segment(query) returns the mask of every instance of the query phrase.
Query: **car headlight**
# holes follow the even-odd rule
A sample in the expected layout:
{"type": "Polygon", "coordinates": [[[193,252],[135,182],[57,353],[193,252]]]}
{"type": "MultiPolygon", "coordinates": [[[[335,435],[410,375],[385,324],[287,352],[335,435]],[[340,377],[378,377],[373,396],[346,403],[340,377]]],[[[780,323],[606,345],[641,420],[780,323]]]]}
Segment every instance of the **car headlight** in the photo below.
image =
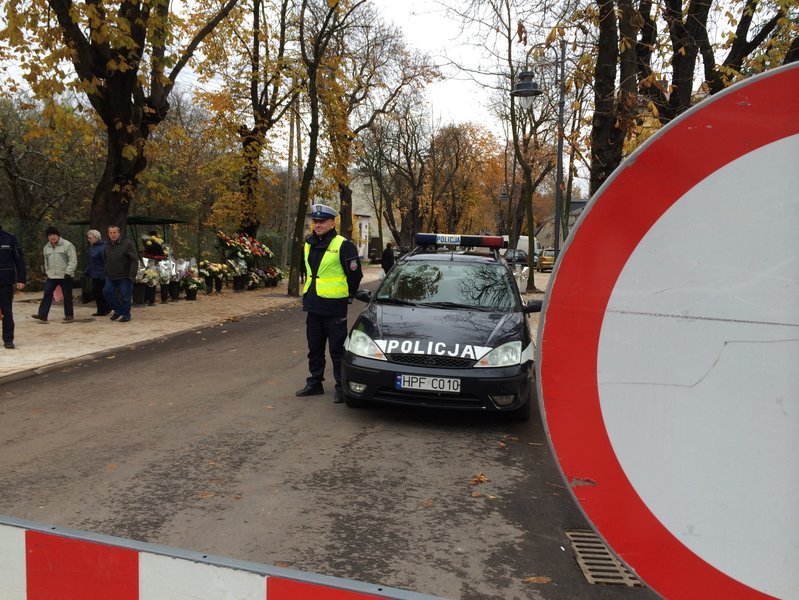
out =
{"type": "Polygon", "coordinates": [[[386,361],[387,359],[382,351],[368,335],[358,330],[353,330],[349,336],[345,343],[345,349],[356,355],[368,358],[386,361]]]}
{"type": "Polygon", "coordinates": [[[475,367],[501,367],[521,364],[522,350],[522,345],[521,341],[513,341],[502,345],[494,349],[482,358],[476,363],[475,367]]]}

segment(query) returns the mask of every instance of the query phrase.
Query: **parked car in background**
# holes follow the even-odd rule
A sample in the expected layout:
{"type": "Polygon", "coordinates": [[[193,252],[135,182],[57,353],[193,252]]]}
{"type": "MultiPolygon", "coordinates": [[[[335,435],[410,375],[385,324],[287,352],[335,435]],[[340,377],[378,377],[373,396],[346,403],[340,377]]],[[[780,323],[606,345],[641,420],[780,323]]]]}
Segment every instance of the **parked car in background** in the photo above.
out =
{"type": "Polygon", "coordinates": [[[506,261],[509,265],[528,265],[528,255],[526,251],[518,249],[509,249],[505,252],[504,257],[506,261]]]}
{"type": "Polygon", "coordinates": [[[549,271],[553,270],[555,259],[554,248],[547,248],[542,251],[537,260],[536,265],[536,269],[538,272],[549,271]]]}

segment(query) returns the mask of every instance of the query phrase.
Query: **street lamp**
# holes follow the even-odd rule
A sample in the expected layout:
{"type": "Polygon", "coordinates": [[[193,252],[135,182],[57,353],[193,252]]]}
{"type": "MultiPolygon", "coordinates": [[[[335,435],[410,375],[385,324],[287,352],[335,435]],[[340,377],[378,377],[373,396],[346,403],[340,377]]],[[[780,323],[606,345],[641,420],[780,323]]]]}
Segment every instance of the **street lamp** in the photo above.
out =
{"type": "MultiPolygon", "coordinates": [[[[555,194],[554,247],[555,259],[559,256],[561,229],[561,216],[563,200],[562,196],[563,168],[562,155],[563,151],[565,92],[565,62],[566,40],[561,38],[559,60],[556,64],[556,79],[559,89],[557,133],[556,182],[555,194]]],[[[543,93],[543,89],[533,79],[533,73],[529,71],[521,71],[511,95],[519,98],[523,108],[529,108],[533,98],[543,93]]]]}

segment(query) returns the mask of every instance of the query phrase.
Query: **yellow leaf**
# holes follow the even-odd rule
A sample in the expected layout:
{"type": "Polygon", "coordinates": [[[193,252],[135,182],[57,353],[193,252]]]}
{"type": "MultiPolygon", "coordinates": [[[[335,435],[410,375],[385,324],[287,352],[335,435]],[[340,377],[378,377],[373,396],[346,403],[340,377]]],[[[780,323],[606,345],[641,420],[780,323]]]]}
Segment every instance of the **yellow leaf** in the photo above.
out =
{"type": "Polygon", "coordinates": [[[544,576],[531,576],[524,579],[523,580],[524,583],[547,584],[552,582],[551,578],[544,576]]]}
{"type": "Polygon", "coordinates": [[[134,160],[138,155],[138,151],[135,145],[126,144],[122,150],[122,157],[127,160],[134,160]]]}
{"type": "Polygon", "coordinates": [[[491,480],[481,472],[474,475],[471,480],[471,484],[473,485],[477,485],[491,480]]]}

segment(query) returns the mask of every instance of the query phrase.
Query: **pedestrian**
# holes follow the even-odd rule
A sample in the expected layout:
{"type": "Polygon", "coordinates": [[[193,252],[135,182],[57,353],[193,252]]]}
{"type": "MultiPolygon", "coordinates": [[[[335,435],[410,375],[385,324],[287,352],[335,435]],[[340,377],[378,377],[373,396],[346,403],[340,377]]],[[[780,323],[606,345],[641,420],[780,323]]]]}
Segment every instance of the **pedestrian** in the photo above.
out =
{"type": "Polygon", "coordinates": [[[45,232],[49,242],[43,247],[44,266],[47,277],[44,286],[44,293],[37,313],[31,316],[43,323],[47,322],[55,290],[60,287],[63,296],[64,316],[63,321],[68,323],[74,321],[73,299],[72,295],[74,274],[77,267],[77,258],[75,246],[67,240],[61,237],[58,228],[49,225],[45,232]]]}
{"type": "Polygon", "coordinates": [[[16,236],[9,232],[4,231],[0,224],[0,313],[2,317],[2,337],[5,349],[14,349],[14,324],[12,306],[14,291],[25,289],[26,276],[23,253],[16,236]]]}
{"type": "Polygon", "coordinates": [[[98,310],[91,316],[105,316],[111,312],[111,308],[106,299],[103,292],[105,280],[105,243],[102,239],[99,231],[92,229],[87,232],[87,238],[89,245],[86,254],[86,267],[84,273],[87,279],[91,280],[92,290],[92,294],[98,310]]]}
{"type": "Polygon", "coordinates": [[[103,291],[106,300],[114,312],[110,318],[115,321],[126,322],[131,321],[132,290],[133,282],[138,270],[138,255],[136,247],[130,239],[121,237],[121,228],[116,225],[110,225],[108,229],[108,242],[105,246],[105,281],[103,291]]]}
{"type": "Polygon", "coordinates": [[[389,271],[393,266],[395,261],[394,249],[394,244],[391,242],[387,242],[386,247],[382,254],[381,259],[381,266],[385,275],[387,275],[389,271]]]}
{"type": "Polygon", "coordinates": [[[296,392],[296,397],[324,394],[323,384],[325,368],[325,345],[327,342],[335,380],[334,402],[339,403],[344,401],[341,379],[341,364],[344,342],[347,335],[347,310],[357,290],[363,275],[357,248],[355,244],[337,233],[335,227],[336,210],[322,204],[315,204],[312,208],[313,233],[305,240],[304,257],[306,279],[303,289],[303,309],[306,313],[306,331],[308,347],[309,376],[304,387],[296,392]]]}

